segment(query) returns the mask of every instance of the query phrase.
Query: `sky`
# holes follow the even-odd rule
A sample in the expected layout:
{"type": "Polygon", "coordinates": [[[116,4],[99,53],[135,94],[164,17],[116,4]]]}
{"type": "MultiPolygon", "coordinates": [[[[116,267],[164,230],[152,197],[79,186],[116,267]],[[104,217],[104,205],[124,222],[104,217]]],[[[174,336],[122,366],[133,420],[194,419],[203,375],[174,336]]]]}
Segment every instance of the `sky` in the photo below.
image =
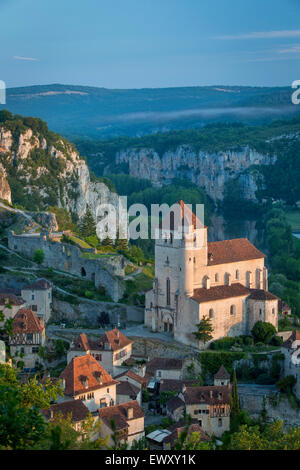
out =
{"type": "Polygon", "coordinates": [[[300,0],[83,0],[0,0],[0,78],[9,87],[56,83],[96,86],[110,88],[145,88],[210,85],[290,86],[294,80],[300,79],[300,0]]]}

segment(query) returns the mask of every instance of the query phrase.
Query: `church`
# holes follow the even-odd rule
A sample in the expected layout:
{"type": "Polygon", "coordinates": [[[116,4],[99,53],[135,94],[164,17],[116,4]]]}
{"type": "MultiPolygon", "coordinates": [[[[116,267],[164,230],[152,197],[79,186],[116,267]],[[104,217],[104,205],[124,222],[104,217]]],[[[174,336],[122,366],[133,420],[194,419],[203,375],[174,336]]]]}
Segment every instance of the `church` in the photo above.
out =
{"type": "Polygon", "coordinates": [[[152,289],[146,293],[145,308],[145,325],[156,331],[170,332],[176,341],[201,349],[207,346],[200,342],[194,335],[202,318],[209,317],[213,328],[212,341],[223,337],[250,334],[252,328],[257,321],[269,322],[278,328],[278,298],[268,291],[268,273],[265,264],[266,255],[257,249],[248,239],[244,238],[212,242],[207,242],[207,227],[200,222],[183,201],[178,201],[179,221],[171,211],[168,215],[169,225],[161,222],[155,242],[155,277],[152,289]]]}

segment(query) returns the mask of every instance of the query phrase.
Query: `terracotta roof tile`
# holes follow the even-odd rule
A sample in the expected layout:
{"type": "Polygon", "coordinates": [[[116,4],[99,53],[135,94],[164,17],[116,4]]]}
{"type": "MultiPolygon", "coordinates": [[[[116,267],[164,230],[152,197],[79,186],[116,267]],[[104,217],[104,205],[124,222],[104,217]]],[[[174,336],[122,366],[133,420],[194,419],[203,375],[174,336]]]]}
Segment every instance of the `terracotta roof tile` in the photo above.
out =
{"type": "Polygon", "coordinates": [[[113,419],[117,430],[124,429],[128,427],[128,421],[130,421],[127,416],[128,409],[133,409],[133,419],[143,418],[144,414],[141,408],[136,400],[121,404],[109,407],[102,408],[98,410],[100,418],[103,420],[108,427],[111,427],[110,421],[113,419]]]}
{"type": "Polygon", "coordinates": [[[61,413],[64,418],[67,418],[71,413],[72,417],[72,422],[78,422],[86,419],[89,415],[89,411],[88,409],[81,400],[71,400],[51,405],[49,409],[43,411],[43,413],[49,421],[57,414],[61,413]]]}
{"type": "Polygon", "coordinates": [[[83,393],[116,384],[118,384],[91,355],[87,354],[88,355],[74,357],[60,375],[60,379],[65,379],[65,394],[73,396],[77,394],[83,393]],[[87,386],[85,389],[84,382],[86,380],[87,386]],[[99,374],[101,379],[99,384],[99,374]],[[84,379],[85,376],[88,379],[84,379]]]}
{"type": "Polygon", "coordinates": [[[203,387],[187,387],[184,393],[184,399],[186,404],[201,404],[199,403],[208,404],[230,404],[231,387],[223,386],[205,386],[203,387]]]}
{"type": "Polygon", "coordinates": [[[173,412],[178,409],[184,407],[184,403],[177,395],[176,397],[172,397],[166,404],[166,407],[172,412],[173,412]]]}
{"type": "Polygon", "coordinates": [[[186,387],[190,386],[199,385],[199,382],[196,380],[181,380],[165,379],[161,379],[160,383],[160,387],[159,389],[160,393],[162,393],[168,391],[172,392],[172,391],[176,392],[180,392],[184,384],[186,387]]]}
{"type": "Polygon", "coordinates": [[[9,304],[14,306],[23,305],[26,303],[24,299],[21,297],[11,293],[6,293],[2,291],[0,293],[0,305],[5,305],[9,304]]]}
{"type": "Polygon", "coordinates": [[[13,334],[22,333],[41,333],[44,329],[39,320],[36,316],[32,310],[23,308],[25,309],[19,309],[13,320],[12,327],[13,325],[13,334]]]}
{"type": "Polygon", "coordinates": [[[140,391],[140,389],[129,382],[127,381],[120,381],[116,388],[117,394],[118,395],[124,395],[128,396],[132,399],[135,400],[140,391]]]}
{"type": "Polygon", "coordinates": [[[192,299],[199,303],[203,302],[207,302],[211,301],[224,299],[233,297],[248,296],[250,291],[248,288],[239,283],[235,283],[230,285],[223,285],[211,287],[210,289],[201,288],[195,289],[193,294],[192,299]]]}
{"type": "Polygon", "coordinates": [[[234,239],[208,243],[208,265],[214,265],[230,263],[255,259],[265,258],[267,256],[261,252],[246,238],[241,238],[239,239],[234,239]]]}
{"type": "Polygon", "coordinates": [[[264,301],[267,300],[279,300],[278,297],[271,293],[267,291],[258,289],[250,289],[250,294],[249,299],[260,300],[264,301]]]}
{"type": "Polygon", "coordinates": [[[46,279],[42,278],[43,279],[38,279],[38,280],[26,285],[21,289],[23,290],[46,290],[51,288],[52,286],[50,282],[46,279]]]}
{"type": "MultiPolygon", "coordinates": [[[[186,426],[183,422],[180,426],[178,422],[176,427],[172,432],[172,433],[165,437],[163,440],[164,443],[170,443],[172,447],[179,438],[181,434],[185,431],[186,427],[186,426]]],[[[189,425],[188,430],[188,436],[189,436],[194,433],[197,432],[199,436],[199,441],[197,442],[210,441],[211,439],[203,430],[200,426],[199,423],[193,423],[189,425]]]]}
{"type": "Polygon", "coordinates": [[[114,377],[116,379],[120,379],[123,377],[128,377],[140,384],[142,386],[147,386],[150,380],[150,378],[148,377],[142,377],[131,370],[127,370],[129,371],[123,372],[114,377]]]}
{"type": "Polygon", "coordinates": [[[89,351],[87,350],[101,351],[105,350],[105,343],[109,343],[112,351],[117,351],[133,343],[134,341],[130,340],[117,329],[114,329],[109,331],[104,334],[97,340],[93,340],[89,339],[85,333],[80,334],[78,338],[74,342],[74,346],[73,344],[72,350],[81,350],[89,351]]]}

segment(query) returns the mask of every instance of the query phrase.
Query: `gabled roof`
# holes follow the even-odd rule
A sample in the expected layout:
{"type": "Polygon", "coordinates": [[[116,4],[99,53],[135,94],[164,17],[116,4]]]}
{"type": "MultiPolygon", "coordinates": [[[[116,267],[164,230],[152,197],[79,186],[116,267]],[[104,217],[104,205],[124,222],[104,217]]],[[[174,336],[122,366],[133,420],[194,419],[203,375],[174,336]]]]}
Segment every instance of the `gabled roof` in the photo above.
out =
{"type": "Polygon", "coordinates": [[[199,387],[187,387],[184,393],[184,399],[185,403],[190,405],[195,404],[230,404],[230,400],[231,390],[229,387],[223,386],[204,386],[199,387]]]}
{"type": "Polygon", "coordinates": [[[117,385],[116,389],[117,393],[117,395],[125,395],[129,397],[134,400],[135,400],[140,391],[140,389],[129,382],[127,381],[120,381],[117,385]]]}
{"type": "Polygon", "coordinates": [[[117,384],[117,383],[105,370],[91,355],[87,354],[88,355],[74,357],[60,375],[60,379],[65,379],[65,394],[73,396],[82,393],[84,393],[104,387],[117,384]],[[86,383],[87,387],[83,384],[86,383]]]}
{"type": "Polygon", "coordinates": [[[174,211],[170,211],[163,219],[159,224],[159,227],[171,230],[181,231],[183,226],[187,226],[192,225],[194,229],[204,227],[203,223],[199,220],[189,207],[180,199],[177,203],[178,205],[180,221],[179,222],[180,225],[177,225],[177,221],[174,215],[174,211]],[[164,223],[166,225],[164,228],[164,223]]]}
{"type": "Polygon", "coordinates": [[[208,243],[208,265],[214,265],[230,263],[249,260],[254,259],[259,259],[264,258],[267,256],[261,252],[246,238],[240,238],[238,239],[234,239],[208,243]]]}
{"type": "Polygon", "coordinates": [[[71,417],[72,422],[79,422],[86,419],[89,415],[89,411],[88,409],[81,400],[71,400],[51,405],[49,409],[43,411],[43,413],[46,417],[49,420],[53,419],[57,414],[61,413],[64,418],[67,418],[71,413],[72,419],[71,417]]]}
{"type": "Polygon", "coordinates": [[[89,343],[89,341],[86,334],[84,333],[83,333],[79,335],[73,343],[72,350],[83,351],[87,351],[91,349],[89,343]]]}
{"type": "Polygon", "coordinates": [[[214,379],[230,379],[230,375],[223,365],[221,365],[220,369],[218,371],[214,376],[214,379]]]}
{"type": "MultiPolygon", "coordinates": [[[[167,435],[163,440],[164,443],[170,443],[172,448],[175,443],[180,437],[180,436],[186,429],[186,424],[182,423],[182,424],[177,423],[177,427],[170,433],[172,434],[167,435]]],[[[199,423],[193,423],[188,426],[188,436],[189,436],[194,433],[198,434],[199,438],[198,442],[205,441],[210,441],[211,439],[203,430],[200,426],[199,423]]]]}
{"type": "Polygon", "coordinates": [[[13,320],[12,326],[13,328],[13,334],[24,333],[41,333],[44,329],[39,320],[36,316],[32,310],[23,308],[19,309],[13,320]]]}
{"type": "Polygon", "coordinates": [[[145,386],[148,385],[150,378],[148,377],[142,377],[131,370],[127,370],[129,371],[123,372],[121,373],[116,376],[115,375],[115,379],[120,379],[123,377],[128,377],[140,384],[141,386],[145,386]]]}
{"type": "Polygon", "coordinates": [[[291,349],[294,342],[295,341],[300,341],[300,331],[294,329],[290,337],[284,342],[283,341],[282,347],[289,349],[291,349]]]}
{"type": "Polygon", "coordinates": [[[98,409],[99,416],[105,423],[111,429],[111,420],[113,419],[115,423],[116,429],[117,431],[128,428],[128,421],[132,420],[145,417],[143,411],[136,400],[125,403],[109,407],[102,408],[98,409]],[[133,411],[133,416],[130,420],[127,414],[130,407],[133,411]]]}
{"type": "Polygon", "coordinates": [[[101,351],[105,350],[105,343],[110,345],[110,350],[117,351],[133,343],[133,341],[129,339],[116,328],[109,331],[102,335],[99,339],[95,340],[90,340],[85,333],[80,334],[73,343],[72,350],[85,351],[101,351]]]}
{"type": "Polygon", "coordinates": [[[149,361],[146,365],[146,373],[148,374],[152,374],[156,372],[158,370],[181,370],[183,366],[183,359],[177,358],[170,358],[156,357],[149,361]]]}
{"type": "Polygon", "coordinates": [[[38,279],[38,280],[26,285],[21,289],[23,290],[46,290],[51,288],[52,286],[50,282],[46,279],[42,278],[40,279],[38,279]]]}
{"type": "Polygon", "coordinates": [[[160,382],[159,389],[160,393],[167,392],[165,391],[176,392],[180,392],[184,384],[186,387],[199,385],[199,382],[196,380],[183,380],[165,379],[161,379],[160,382]]]}
{"type": "Polygon", "coordinates": [[[173,412],[178,409],[184,407],[184,403],[177,395],[176,397],[172,397],[166,404],[166,407],[172,412],[173,412]]]}
{"type": "Polygon", "coordinates": [[[239,283],[235,283],[230,285],[223,285],[211,287],[208,289],[204,288],[200,288],[194,289],[192,299],[199,303],[213,301],[235,297],[245,296],[249,296],[249,289],[239,283]]]}

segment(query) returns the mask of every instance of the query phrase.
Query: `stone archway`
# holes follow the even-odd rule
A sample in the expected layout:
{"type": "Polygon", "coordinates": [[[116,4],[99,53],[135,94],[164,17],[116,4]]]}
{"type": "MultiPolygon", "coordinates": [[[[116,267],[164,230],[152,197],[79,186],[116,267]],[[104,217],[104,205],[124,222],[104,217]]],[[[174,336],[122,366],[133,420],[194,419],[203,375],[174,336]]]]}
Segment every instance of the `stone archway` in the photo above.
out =
{"type": "Polygon", "coordinates": [[[81,275],[82,277],[86,277],[86,271],[84,267],[81,267],[81,275]]]}

